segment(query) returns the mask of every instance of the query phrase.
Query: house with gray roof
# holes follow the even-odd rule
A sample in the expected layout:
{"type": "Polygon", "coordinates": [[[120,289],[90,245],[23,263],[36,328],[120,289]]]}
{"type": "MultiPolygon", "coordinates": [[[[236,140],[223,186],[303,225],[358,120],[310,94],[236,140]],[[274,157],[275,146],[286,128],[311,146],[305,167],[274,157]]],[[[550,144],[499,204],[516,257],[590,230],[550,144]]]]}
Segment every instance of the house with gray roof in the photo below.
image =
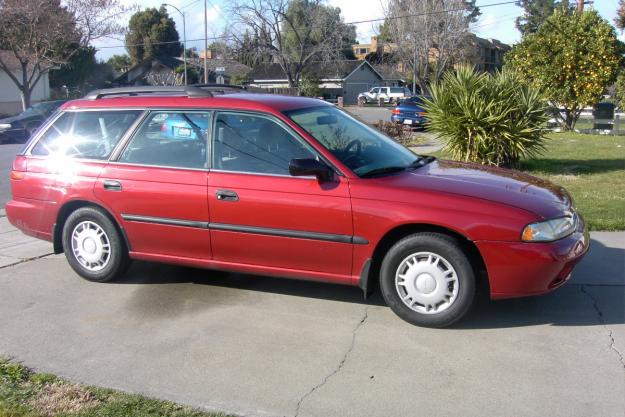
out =
{"type": "MultiPolygon", "coordinates": [[[[358,94],[376,86],[403,86],[403,80],[395,73],[391,74],[379,71],[367,61],[353,60],[344,60],[342,61],[320,61],[311,63],[306,69],[307,75],[319,80],[321,93],[324,99],[332,101],[342,96],[345,104],[356,104],[358,94]]],[[[253,68],[248,77],[250,86],[276,92],[288,88],[288,81],[281,66],[277,63],[262,63],[253,68]]]]}

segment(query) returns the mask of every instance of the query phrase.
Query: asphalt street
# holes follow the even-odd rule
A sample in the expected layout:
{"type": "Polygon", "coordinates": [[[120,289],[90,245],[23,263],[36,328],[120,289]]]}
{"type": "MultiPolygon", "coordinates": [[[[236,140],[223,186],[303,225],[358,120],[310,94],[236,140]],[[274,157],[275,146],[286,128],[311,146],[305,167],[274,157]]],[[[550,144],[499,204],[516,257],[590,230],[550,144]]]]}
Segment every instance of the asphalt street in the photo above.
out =
{"type": "Polygon", "coordinates": [[[62,255],[50,255],[50,244],[30,242],[0,217],[0,255],[15,256],[0,268],[0,353],[37,369],[63,376],[75,381],[158,397],[206,409],[225,411],[247,416],[503,416],[623,416],[625,412],[625,330],[624,305],[625,233],[593,233],[591,252],[575,272],[572,280],[559,290],[546,296],[494,302],[481,301],[466,319],[451,329],[437,330],[413,327],[395,316],[377,294],[365,302],[359,289],[308,282],[192,269],[137,262],[118,283],[96,284],[82,280],[70,269],[62,255]]]}

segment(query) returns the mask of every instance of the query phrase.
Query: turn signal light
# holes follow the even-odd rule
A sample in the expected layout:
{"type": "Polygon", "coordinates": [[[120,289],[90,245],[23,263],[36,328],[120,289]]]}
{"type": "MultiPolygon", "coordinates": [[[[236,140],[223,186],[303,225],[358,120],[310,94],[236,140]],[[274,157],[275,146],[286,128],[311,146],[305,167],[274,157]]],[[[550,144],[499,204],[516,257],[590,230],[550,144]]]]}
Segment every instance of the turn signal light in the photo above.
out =
{"type": "Polygon", "coordinates": [[[20,171],[12,170],[10,173],[10,179],[13,180],[20,180],[24,179],[26,172],[22,171],[20,171]]]}

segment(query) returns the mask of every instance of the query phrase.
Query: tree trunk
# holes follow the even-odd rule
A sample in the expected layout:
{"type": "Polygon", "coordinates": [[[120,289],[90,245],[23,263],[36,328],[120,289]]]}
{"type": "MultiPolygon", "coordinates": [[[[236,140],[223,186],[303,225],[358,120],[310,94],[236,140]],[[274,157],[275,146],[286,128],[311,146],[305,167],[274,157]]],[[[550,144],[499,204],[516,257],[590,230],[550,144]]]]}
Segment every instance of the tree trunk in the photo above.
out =
{"type": "Polygon", "coordinates": [[[24,112],[31,104],[31,95],[32,91],[28,81],[27,63],[21,63],[22,71],[22,81],[21,85],[22,86],[18,85],[21,95],[22,107],[24,112]]]}

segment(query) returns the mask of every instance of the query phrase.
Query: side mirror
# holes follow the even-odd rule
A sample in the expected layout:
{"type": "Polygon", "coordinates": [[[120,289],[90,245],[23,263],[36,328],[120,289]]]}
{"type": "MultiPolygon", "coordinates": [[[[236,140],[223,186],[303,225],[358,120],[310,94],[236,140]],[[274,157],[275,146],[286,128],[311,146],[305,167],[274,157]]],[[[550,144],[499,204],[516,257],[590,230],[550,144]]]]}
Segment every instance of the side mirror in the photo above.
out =
{"type": "Polygon", "coordinates": [[[330,167],[329,167],[324,163],[315,159],[309,158],[297,158],[291,160],[289,164],[289,173],[293,176],[316,176],[321,181],[328,181],[332,179],[334,174],[330,167]]]}

